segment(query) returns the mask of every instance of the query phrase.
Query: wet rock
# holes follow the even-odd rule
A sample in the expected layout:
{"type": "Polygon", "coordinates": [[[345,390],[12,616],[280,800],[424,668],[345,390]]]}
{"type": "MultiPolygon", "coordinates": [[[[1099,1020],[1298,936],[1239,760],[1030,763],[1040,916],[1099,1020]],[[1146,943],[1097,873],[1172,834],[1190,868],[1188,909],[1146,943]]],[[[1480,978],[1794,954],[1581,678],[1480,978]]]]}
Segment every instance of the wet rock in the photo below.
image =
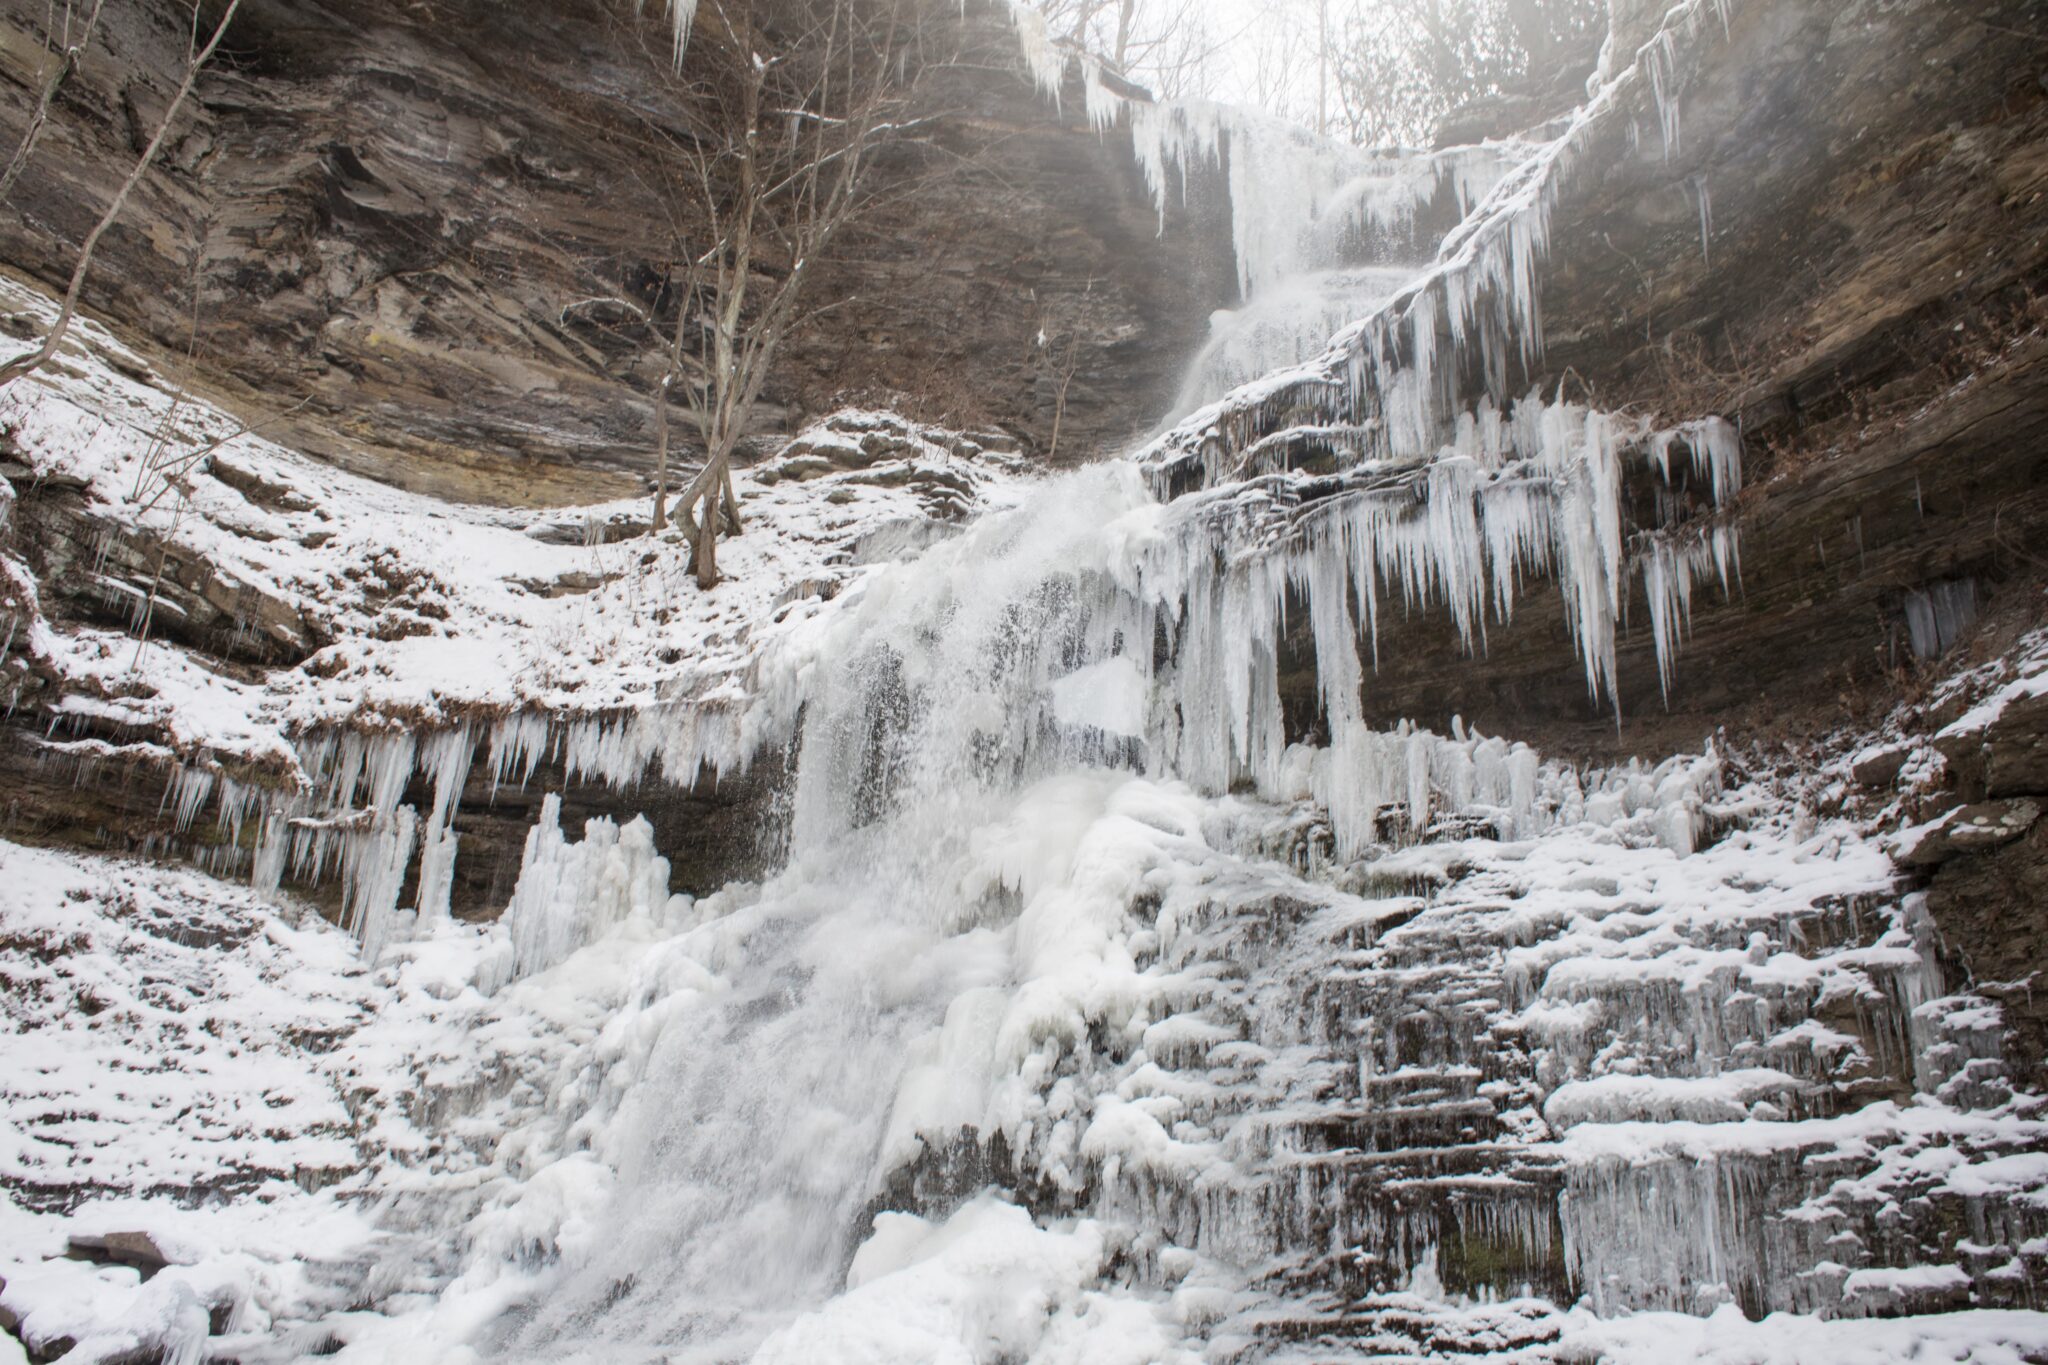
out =
{"type": "Polygon", "coordinates": [[[2034,793],[2048,793],[2048,690],[2031,696],[2023,691],[1997,706],[1995,714],[1977,726],[1966,717],[1935,740],[1965,797],[2001,798],[2034,793]]]}

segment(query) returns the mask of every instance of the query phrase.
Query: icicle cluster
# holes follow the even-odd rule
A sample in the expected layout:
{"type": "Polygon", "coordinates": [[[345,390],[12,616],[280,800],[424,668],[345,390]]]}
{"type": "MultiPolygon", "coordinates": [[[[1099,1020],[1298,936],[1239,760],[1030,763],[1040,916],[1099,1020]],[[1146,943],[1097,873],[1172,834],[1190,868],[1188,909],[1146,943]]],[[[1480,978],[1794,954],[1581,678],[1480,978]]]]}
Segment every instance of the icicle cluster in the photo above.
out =
{"type": "Polygon", "coordinates": [[[1059,104],[1070,73],[1078,75],[1091,124],[1099,133],[1124,128],[1163,222],[1173,202],[1186,196],[1190,177],[1203,168],[1226,171],[1240,289],[1246,300],[1302,272],[1337,268],[1361,236],[1404,238],[1425,206],[1448,192],[1461,214],[1477,204],[1532,149],[1512,142],[1420,153],[1401,149],[1361,148],[1316,136],[1295,125],[1258,111],[1201,101],[1159,103],[1122,94],[1101,58],[1053,39],[1042,13],[1022,0],[1006,0],[1026,66],[1043,95],[1059,104]]]}
{"type": "MultiPolygon", "coordinates": [[[[529,785],[543,760],[557,764],[567,782],[589,781],[619,789],[638,783],[652,770],[683,787],[744,768],[753,751],[743,745],[741,710],[716,698],[609,716],[554,719],[538,713],[514,713],[489,724],[487,737],[473,724],[418,734],[403,730],[314,732],[297,741],[297,782],[282,788],[238,781],[204,765],[173,768],[162,803],[180,836],[190,831],[211,804],[220,836],[199,857],[216,874],[247,875],[258,889],[270,893],[289,881],[312,886],[338,877],[343,891],[342,925],[362,942],[365,956],[374,961],[386,946],[409,938],[419,926],[448,918],[459,844],[451,823],[482,752],[492,787],[529,785]],[[428,786],[430,797],[420,808],[404,801],[416,779],[428,786]]],[[[622,832],[607,826],[600,837],[634,862],[640,842],[651,855],[651,835],[630,825],[622,832]]]]}
{"type": "Polygon", "coordinates": [[[189,829],[212,798],[222,839],[203,860],[214,873],[247,872],[258,890],[275,891],[287,878],[314,885],[338,874],[343,888],[342,925],[362,942],[365,956],[374,961],[388,944],[406,939],[420,921],[447,918],[458,841],[450,826],[472,765],[475,741],[473,729],[462,726],[423,737],[406,730],[322,732],[298,742],[299,782],[283,790],[235,780],[200,767],[174,769],[164,799],[180,833],[189,829]],[[425,814],[403,801],[417,772],[433,789],[425,814]],[[400,906],[404,891],[415,869],[413,904],[400,906]]]}
{"type": "Polygon", "coordinates": [[[581,843],[567,843],[560,827],[561,797],[552,793],[545,798],[540,818],[527,835],[520,875],[504,920],[512,937],[514,974],[527,976],[562,962],[578,949],[631,918],[687,908],[689,899],[669,895],[670,863],[655,851],[653,829],[643,816],[621,827],[605,817],[587,821],[581,843]]]}
{"type": "MultiPolygon", "coordinates": [[[[1590,687],[1610,693],[1628,560],[1618,504],[1622,461],[1659,445],[1640,427],[1568,404],[1529,404],[1472,432],[1468,447],[1417,469],[1304,502],[1309,481],[1278,475],[1161,506],[1130,466],[1100,467],[946,546],[883,587],[858,592],[781,641],[763,662],[761,735],[801,733],[794,843],[818,848],[913,793],[945,793],[951,819],[980,791],[993,794],[1080,761],[1135,766],[1218,794],[1246,786],[1277,800],[1312,796],[1328,811],[1340,856],[1356,857],[1375,843],[1421,836],[1440,815],[1478,815],[1507,835],[1534,832],[1562,811],[1583,819],[1591,796],[1541,767],[1529,749],[1456,729],[1448,739],[1409,728],[1377,733],[1364,722],[1370,678],[1361,649],[1389,602],[1445,606],[1476,649],[1489,618],[1507,620],[1525,576],[1556,576],[1580,641],[1590,687]],[[1281,699],[1282,652],[1294,613],[1304,614],[1327,749],[1292,746],[1281,699]]],[[[1675,847],[1691,847],[1698,802],[1673,789],[1649,802],[1673,810],[1655,836],[1675,847]]],[[[1690,594],[1695,557],[1648,554],[1642,563],[1677,574],[1690,594]]],[[[1609,813],[1632,819],[1648,798],[1631,797],[1609,813]]]]}

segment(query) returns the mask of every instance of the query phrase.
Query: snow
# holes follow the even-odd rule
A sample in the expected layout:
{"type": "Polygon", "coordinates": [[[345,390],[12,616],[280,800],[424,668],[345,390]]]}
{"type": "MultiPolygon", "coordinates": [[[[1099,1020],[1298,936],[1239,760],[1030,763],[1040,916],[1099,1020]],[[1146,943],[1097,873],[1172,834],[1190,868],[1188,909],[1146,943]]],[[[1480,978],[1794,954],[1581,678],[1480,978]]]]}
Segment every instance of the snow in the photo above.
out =
{"type": "Polygon", "coordinates": [[[2048,658],[2030,660],[2033,667],[2021,676],[1995,688],[1989,695],[1939,732],[1937,738],[1957,738],[1982,732],[1994,724],[2013,702],[2037,698],[2048,694],[2048,658]]]}
{"type": "Polygon", "coordinates": [[[1147,1304],[1092,1291],[1111,1252],[1102,1228],[1086,1219],[1067,1229],[1041,1229],[1024,1210],[984,1195],[936,1227],[910,1215],[882,1215],[874,1236],[857,1252],[848,1292],[772,1335],[752,1357],[756,1365],[806,1365],[823,1359],[855,1365],[892,1365],[913,1361],[958,1365],[994,1358],[1035,1365],[1177,1365],[1198,1358],[1175,1347],[1177,1336],[1147,1304]]]}
{"type": "MultiPolygon", "coordinates": [[[[35,476],[78,480],[93,516],[198,555],[311,656],[252,681],[224,679],[178,646],[16,613],[79,747],[128,726],[166,767],[165,809],[187,830],[213,815],[231,847],[207,874],[0,846],[0,956],[9,1044],[0,1060],[0,1277],[33,1342],[75,1337],[82,1357],[580,1360],[1187,1362],[1238,1350],[1319,1361],[1371,1350],[1538,1360],[2016,1360],[2045,1348],[2038,1314],[1986,1312],[1823,1323],[1994,1294],[2048,1252],[2048,1109],[2002,1068],[1997,1009],[1946,979],[1921,898],[1899,885],[1881,830],[1815,814],[1804,779],[1718,746],[1597,771],[1497,735],[1366,726],[1365,695],[1400,614],[1440,608],[1474,651],[1536,577],[1554,578],[1588,692],[1610,698],[1636,581],[1667,691],[1696,587],[1737,583],[1741,435],[1720,417],[1659,420],[1504,388],[1509,361],[1541,350],[1536,284],[1554,200],[1597,135],[1650,116],[1674,152],[1690,42],[1725,7],[1684,0],[1630,65],[1611,53],[1589,103],[1556,141],[1427,155],[1347,151],[1232,111],[1133,105],[1020,11],[1026,64],[1055,96],[1077,61],[1092,121],[1126,127],[1162,207],[1176,173],[1228,156],[1244,307],[1220,323],[1187,400],[1207,403],[1138,458],[1026,483],[1013,459],[882,413],[838,413],[741,481],[753,529],[724,549],[731,582],[702,594],[674,537],[601,543],[638,503],[530,515],[439,504],[346,476],[251,436],[229,440],[176,508],[149,506],[140,465],[170,399],[111,338],[87,325],[18,415],[16,438],[35,476]],[[570,780],[691,782],[790,749],[789,861],[763,883],[680,897],[645,819],[561,828],[561,795],[546,792],[502,923],[453,922],[454,804],[479,762],[501,786],[556,760],[570,780]],[[1426,264],[1337,260],[1331,244],[1359,230],[1400,238],[1441,195],[1477,209],[1426,264]],[[1288,627],[1306,625],[1325,746],[1294,743],[1279,678],[1288,627]],[[62,1258],[68,1235],[142,1230],[175,1264],[153,1278],[62,1258]],[[278,889],[338,872],[340,933],[278,889]],[[1654,481],[1655,525],[1625,523],[1628,480],[1654,481]],[[1515,1276],[1562,1278],[1581,1303],[1546,1304],[1515,1276]]],[[[182,404],[185,441],[231,431],[221,413],[182,404]]],[[[7,561],[9,602],[38,600],[24,567],[7,561]]]]}
{"type": "MultiPolygon", "coordinates": [[[[39,374],[13,417],[12,439],[34,477],[85,480],[89,516],[131,538],[164,536],[203,559],[220,579],[281,608],[333,643],[251,689],[192,663],[176,646],[105,632],[40,632],[38,648],[56,651],[55,668],[82,685],[73,706],[121,706],[135,722],[167,721],[181,754],[282,759],[293,736],[322,727],[384,718],[424,727],[517,708],[564,716],[596,716],[670,697],[709,692],[747,664],[747,628],[783,607],[792,588],[844,582],[861,540],[885,526],[932,521],[933,475],[942,475],[996,506],[1010,501],[1020,468],[1013,458],[938,443],[933,432],[885,415],[838,413],[792,443],[793,451],[880,422],[900,436],[906,453],[809,478],[786,477],[778,460],[736,475],[751,530],[720,545],[729,580],[708,593],[686,588],[690,548],[673,536],[592,545],[554,542],[644,514],[642,501],[573,508],[553,515],[450,504],[351,476],[250,434],[228,440],[190,477],[186,506],[166,497],[145,510],[143,460],[174,396],[131,375],[149,373],[144,361],[94,324],[78,324],[64,368],[39,374]],[[212,474],[214,463],[272,490],[260,504],[212,474]],[[561,583],[597,583],[588,591],[546,595],[561,583]]],[[[227,415],[189,398],[176,405],[174,435],[194,449],[239,430],[227,415]]],[[[49,300],[13,282],[0,282],[0,305],[15,313],[45,314],[49,300]]]]}
{"type": "MultiPolygon", "coordinates": [[[[564,528],[618,526],[645,514],[639,502],[580,508],[552,516],[445,504],[347,475],[239,430],[224,413],[153,386],[144,362],[97,326],[79,324],[62,365],[33,378],[10,435],[33,478],[82,481],[89,525],[145,545],[167,538],[259,611],[308,656],[249,682],[168,641],[91,627],[55,627],[37,611],[7,616],[37,668],[57,683],[55,750],[83,757],[147,758],[162,769],[178,829],[194,831],[209,812],[222,835],[204,854],[213,871],[248,874],[259,889],[340,877],[347,925],[374,951],[446,918],[458,848],[449,815],[486,740],[495,781],[526,780],[543,754],[558,755],[570,774],[623,786],[655,767],[680,783],[746,766],[758,746],[740,727],[757,631],[816,610],[822,597],[883,567],[872,540],[943,537],[963,514],[1015,499],[1020,462],[958,437],[883,414],[847,410],[800,434],[784,455],[737,476],[751,530],[721,548],[728,581],[708,593],[694,587],[690,547],[679,535],[560,545],[564,528]],[[153,494],[145,465],[166,421],[179,442],[220,448],[186,476],[183,501],[153,494]],[[415,772],[433,786],[426,810],[402,804],[415,772]],[[412,868],[419,869],[416,904],[398,904],[412,868]]],[[[47,299],[0,281],[0,305],[47,313],[47,299]]],[[[5,563],[27,602],[40,601],[25,565],[5,563]]]]}
{"type": "Polygon", "coordinates": [[[1778,1313],[1753,1323],[1730,1305],[1702,1318],[1672,1313],[1645,1314],[1610,1322],[1575,1313],[1568,1322],[1562,1348],[1618,1365],[1664,1365],[1678,1359],[1710,1365],[1888,1365],[1904,1361],[1941,1360],[1986,1365],[2020,1365],[2048,1348],[2048,1315],[2024,1312],[1979,1311],[1885,1321],[1833,1322],[1778,1313]]]}

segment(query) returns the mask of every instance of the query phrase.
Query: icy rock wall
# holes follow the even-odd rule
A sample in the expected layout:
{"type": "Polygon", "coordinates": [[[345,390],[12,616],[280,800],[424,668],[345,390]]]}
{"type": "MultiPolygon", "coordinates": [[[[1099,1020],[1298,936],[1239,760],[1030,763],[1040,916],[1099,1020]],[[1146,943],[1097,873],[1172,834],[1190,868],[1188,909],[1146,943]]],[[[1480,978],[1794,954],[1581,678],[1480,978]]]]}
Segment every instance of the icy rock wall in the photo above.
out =
{"type": "Polygon", "coordinates": [[[1045,1180],[1043,1198],[1157,1232],[1162,1241],[1266,1272],[1295,1327],[1313,1323],[1312,1304],[1400,1290],[1422,1271],[1455,1294],[1588,1296],[1599,1311],[1742,1309],[1857,1314],[1944,1303],[1911,1287],[1950,1283],[1984,1303],[2032,1304],[2024,1267],[2041,1250],[2042,1209],[2025,1194],[2026,1149],[2042,1137],[2039,1103],[2014,1103],[1965,1000],[1942,997],[1931,954],[1914,940],[1912,907],[1883,895],[1890,873],[1877,851],[1808,837],[1773,816],[1713,851],[1681,858],[1655,846],[1562,834],[1520,845],[1453,837],[1369,864],[1356,896],[1240,863],[1217,828],[1164,892],[1127,905],[1132,942],[1157,941],[1133,1015],[1106,1010],[1101,1026],[1058,1038],[1021,1074],[1055,1076],[999,1122],[1022,1181],[1045,1180]],[[1914,1106],[1872,1097],[1919,1091],[1914,1106]],[[1929,1076],[1917,1058],[1946,1058],[1929,1076]]]}
{"type": "MultiPolygon", "coordinates": [[[[1725,30],[1733,0],[1676,0],[1649,39],[1595,82],[1587,103],[1548,141],[1488,149],[1498,168],[1473,183],[1490,185],[1473,211],[1441,244],[1433,261],[1393,297],[1335,337],[1327,352],[1296,370],[1241,389],[1191,417],[1157,442],[1156,459],[1214,467],[1210,446],[1222,446],[1225,463],[1234,463],[1251,446],[1293,426],[1348,430],[1362,457],[1404,459],[1426,456],[1448,442],[1482,395],[1499,408],[1539,372],[1543,348],[1539,279],[1548,254],[1551,214],[1579,167],[1650,135],[1672,151],[1682,134],[1682,97],[1702,45],[1725,30]]],[[[1297,256],[1259,256],[1273,279],[1316,262],[1297,256]]],[[[1264,186],[1233,188],[1240,215],[1262,213],[1264,186]]],[[[1200,149],[1212,144],[1192,134],[1167,145],[1200,149]]],[[[1240,261],[1260,233],[1240,228],[1240,261]]],[[[1391,201],[1373,194],[1365,201],[1383,206],[1391,201]]],[[[1698,188],[1705,213],[1708,190],[1698,188]]]]}

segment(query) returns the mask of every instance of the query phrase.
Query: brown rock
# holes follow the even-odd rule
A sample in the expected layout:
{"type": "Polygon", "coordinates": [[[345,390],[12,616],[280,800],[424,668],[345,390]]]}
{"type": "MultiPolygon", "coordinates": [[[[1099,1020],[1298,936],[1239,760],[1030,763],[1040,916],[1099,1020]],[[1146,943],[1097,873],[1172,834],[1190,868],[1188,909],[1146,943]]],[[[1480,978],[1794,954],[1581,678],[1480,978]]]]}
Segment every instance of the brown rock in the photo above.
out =
{"type": "Polygon", "coordinates": [[[2048,694],[2014,697],[1984,726],[1958,734],[1945,734],[1935,740],[1965,797],[2001,798],[2034,793],[2048,793],[2048,694]]]}
{"type": "Polygon", "coordinates": [[[72,1235],[68,1240],[65,1256],[70,1259],[105,1265],[122,1265],[137,1269],[146,1282],[171,1263],[148,1233],[136,1231],[126,1231],[100,1235],[72,1235]]]}
{"type": "Polygon", "coordinates": [[[1928,828],[1919,831],[1902,844],[1897,861],[1911,867],[1934,867],[1960,855],[1987,851],[2021,838],[2038,822],[2043,810],[2038,801],[2022,800],[1980,803],[1959,807],[1928,828]]]}
{"type": "Polygon", "coordinates": [[[1852,779],[1860,786],[1873,790],[1888,789],[1893,785],[1911,753],[1907,746],[1891,745],[1865,750],[1852,758],[1850,766],[1852,779]]]}

